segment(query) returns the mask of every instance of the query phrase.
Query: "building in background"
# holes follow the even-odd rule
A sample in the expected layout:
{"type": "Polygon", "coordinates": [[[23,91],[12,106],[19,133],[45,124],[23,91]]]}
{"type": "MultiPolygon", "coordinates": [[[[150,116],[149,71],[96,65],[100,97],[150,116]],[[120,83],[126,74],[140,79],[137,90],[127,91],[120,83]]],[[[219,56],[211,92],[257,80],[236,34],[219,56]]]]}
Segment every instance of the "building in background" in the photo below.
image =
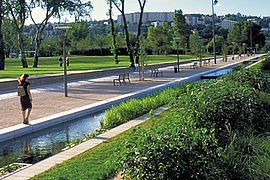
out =
{"type": "Polygon", "coordinates": [[[228,30],[232,28],[235,22],[236,21],[228,20],[223,20],[221,24],[221,25],[223,28],[228,30]]]}
{"type": "Polygon", "coordinates": [[[194,26],[196,26],[198,24],[199,20],[199,15],[195,15],[190,14],[186,15],[185,16],[185,17],[187,24],[194,26]]]}
{"type": "MultiPolygon", "coordinates": [[[[143,15],[142,22],[143,24],[147,23],[156,22],[173,22],[174,14],[174,12],[145,12],[143,15]]],[[[134,13],[125,14],[126,18],[126,21],[130,24],[138,24],[139,22],[140,13],[138,12],[134,13]]],[[[118,15],[117,22],[118,24],[123,25],[123,20],[122,15],[118,15]]]]}

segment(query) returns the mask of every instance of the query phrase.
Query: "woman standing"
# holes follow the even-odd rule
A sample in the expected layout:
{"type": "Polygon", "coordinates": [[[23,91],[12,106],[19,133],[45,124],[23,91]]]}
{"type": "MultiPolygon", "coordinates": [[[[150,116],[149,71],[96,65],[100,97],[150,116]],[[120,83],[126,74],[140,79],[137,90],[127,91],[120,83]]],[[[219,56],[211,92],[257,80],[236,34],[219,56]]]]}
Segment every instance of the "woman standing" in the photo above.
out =
{"type": "Polygon", "coordinates": [[[19,84],[22,85],[26,95],[20,97],[21,108],[23,119],[23,123],[25,124],[29,124],[29,116],[31,112],[32,108],[32,96],[30,90],[30,83],[28,82],[29,76],[28,74],[22,74],[18,79],[19,84]],[[26,110],[28,110],[27,112],[26,114],[26,110]]]}

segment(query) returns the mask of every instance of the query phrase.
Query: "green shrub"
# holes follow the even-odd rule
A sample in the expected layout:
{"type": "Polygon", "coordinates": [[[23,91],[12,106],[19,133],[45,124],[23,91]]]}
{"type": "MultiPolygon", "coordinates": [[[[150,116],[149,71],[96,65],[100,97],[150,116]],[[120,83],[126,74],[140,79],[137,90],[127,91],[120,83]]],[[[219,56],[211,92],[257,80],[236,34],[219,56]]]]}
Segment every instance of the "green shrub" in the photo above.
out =
{"type": "Polygon", "coordinates": [[[140,132],[135,139],[137,140],[129,141],[126,145],[127,153],[121,163],[124,169],[124,175],[132,179],[204,179],[208,176],[213,173],[214,165],[219,153],[223,150],[217,146],[217,141],[214,135],[214,129],[196,128],[194,122],[190,119],[179,119],[179,114],[174,116],[170,116],[167,123],[157,129],[153,129],[149,131],[140,130],[140,132]]]}
{"type": "Polygon", "coordinates": [[[270,70],[270,56],[268,56],[265,61],[264,60],[261,68],[263,70],[270,70]]]}
{"type": "Polygon", "coordinates": [[[240,135],[234,139],[225,150],[220,161],[219,168],[221,172],[221,176],[225,179],[241,179],[245,180],[250,179],[250,180],[257,179],[270,179],[270,144],[269,139],[264,137],[252,136],[253,135],[246,136],[240,135]]]}
{"type": "Polygon", "coordinates": [[[270,146],[269,140],[260,141],[256,138],[252,138],[251,134],[257,135],[266,131],[269,126],[270,114],[270,104],[262,100],[269,85],[269,81],[263,82],[266,80],[264,74],[251,70],[245,70],[243,69],[221,78],[216,81],[200,82],[186,85],[185,89],[181,95],[172,100],[170,109],[172,110],[174,115],[168,116],[168,122],[156,129],[147,132],[143,131],[139,135],[125,143],[128,152],[124,158],[123,163],[124,174],[129,178],[134,179],[222,179],[259,179],[269,179],[269,170],[264,170],[270,166],[269,156],[270,146]],[[235,136],[235,132],[239,137],[235,136]]]}

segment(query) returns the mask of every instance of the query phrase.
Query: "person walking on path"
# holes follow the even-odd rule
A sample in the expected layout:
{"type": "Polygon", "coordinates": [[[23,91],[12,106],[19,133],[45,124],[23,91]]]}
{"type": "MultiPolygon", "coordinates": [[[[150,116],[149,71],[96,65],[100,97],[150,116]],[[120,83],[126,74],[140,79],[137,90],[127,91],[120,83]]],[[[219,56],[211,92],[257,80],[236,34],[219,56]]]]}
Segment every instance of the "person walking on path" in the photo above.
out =
{"type": "Polygon", "coordinates": [[[59,59],[59,64],[61,68],[62,66],[63,61],[61,57],[59,59]]]}
{"type": "Polygon", "coordinates": [[[32,108],[32,96],[30,90],[30,83],[28,82],[29,76],[28,74],[22,74],[18,79],[19,86],[20,85],[22,85],[25,92],[25,96],[20,96],[21,109],[23,118],[23,123],[25,124],[29,124],[29,118],[32,108]],[[26,112],[27,110],[27,114],[26,112]]]}
{"type": "Polygon", "coordinates": [[[70,62],[69,61],[69,57],[66,57],[66,64],[68,67],[70,62]]]}

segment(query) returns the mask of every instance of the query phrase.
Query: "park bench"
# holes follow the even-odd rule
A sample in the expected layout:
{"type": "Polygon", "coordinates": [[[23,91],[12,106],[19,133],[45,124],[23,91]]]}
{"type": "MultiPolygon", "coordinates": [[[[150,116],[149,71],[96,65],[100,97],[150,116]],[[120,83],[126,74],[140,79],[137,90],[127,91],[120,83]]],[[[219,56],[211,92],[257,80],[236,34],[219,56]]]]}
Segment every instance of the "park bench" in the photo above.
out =
{"type": "Polygon", "coordinates": [[[203,64],[206,65],[210,65],[210,59],[207,59],[203,61],[203,64]]]}
{"type": "Polygon", "coordinates": [[[119,78],[113,79],[113,84],[115,87],[115,82],[118,81],[121,87],[122,82],[124,84],[128,83],[126,81],[127,79],[130,84],[130,82],[129,73],[121,73],[123,74],[119,74],[118,77],[119,78]]]}
{"type": "Polygon", "coordinates": [[[198,61],[195,61],[191,66],[190,64],[190,68],[198,68],[198,61]]]}
{"type": "Polygon", "coordinates": [[[151,71],[151,77],[158,77],[159,73],[161,77],[162,75],[163,77],[163,72],[159,71],[158,68],[152,68],[151,71]]]}

